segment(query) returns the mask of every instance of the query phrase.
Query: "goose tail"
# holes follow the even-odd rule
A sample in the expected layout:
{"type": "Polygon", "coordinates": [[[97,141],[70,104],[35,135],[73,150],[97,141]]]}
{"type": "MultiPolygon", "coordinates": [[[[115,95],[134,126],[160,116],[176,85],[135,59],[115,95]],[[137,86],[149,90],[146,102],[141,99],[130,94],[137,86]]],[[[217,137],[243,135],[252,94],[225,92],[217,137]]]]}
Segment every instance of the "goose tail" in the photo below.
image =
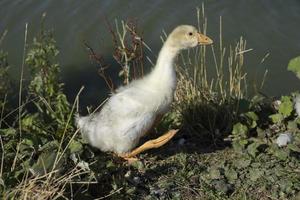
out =
{"type": "Polygon", "coordinates": [[[90,125],[90,119],[89,121],[90,117],[88,116],[81,116],[78,114],[76,114],[75,117],[75,123],[77,127],[80,131],[82,135],[82,136],[86,141],[88,138],[88,128],[90,125]]]}

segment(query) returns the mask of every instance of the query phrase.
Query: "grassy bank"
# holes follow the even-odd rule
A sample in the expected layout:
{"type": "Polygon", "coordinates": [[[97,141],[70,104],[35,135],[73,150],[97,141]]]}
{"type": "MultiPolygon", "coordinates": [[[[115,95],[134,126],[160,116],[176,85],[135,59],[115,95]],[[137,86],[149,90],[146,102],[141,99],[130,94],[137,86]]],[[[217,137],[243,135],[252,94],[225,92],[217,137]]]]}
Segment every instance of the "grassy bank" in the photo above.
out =
{"type": "MultiPolygon", "coordinates": [[[[296,94],[275,98],[271,98],[256,94],[249,97],[248,91],[252,89],[252,84],[248,82],[244,61],[247,51],[246,42],[242,39],[231,47],[224,47],[222,43],[222,27],[220,18],[220,37],[213,47],[201,47],[179,56],[177,68],[178,84],[172,109],[149,137],[153,138],[171,128],[179,128],[180,132],[171,142],[161,148],[149,151],[139,156],[139,161],[129,164],[111,154],[101,152],[85,143],[74,125],[74,118],[78,108],[78,100],[81,90],[73,101],[68,101],[63,91],[63,83],[59,82],[60,66],[55,59],[59,52],[51,32],[42,27],[40,32],[33,41],[27,41],[27,30],[25,30],[24,62],[19,84],[15,84],[10,81],[8,74],[9,62],[4,51],[0,51],[0,109],[1,113],[0,128],[1,163],[0,168],[0,196],[4,199],[295,199],[299,198],[300,184],[300,146],[299,119],[294,108],[293,100],[296,94]],[[277,136],[288,131],[293,137],[293,142],[280,148],[276,143],[277,136]],[[215,65],[209,67],[206,60],[211,51],[215,65]],[[24,81],[23,70],[28,70],[31,78],[24,81]],[[213,67],[215,75],[210,79],[207,70],[213,67]]],[[[143,52],[152,50],[144,43],[134,22],[116,22],[116,26],[108,25],[115,48],[114,57],[120,66],[108,66],[96,52],[87,44],[88,53],[99,69],[99,78],[103,78],[113,93],[115,86],[107,73],[107,67],[120,67],[120,78],[124,85],[136,78],[143,76],[143,65],[148,59],[143,52]]],[[[207,25],[203,8],[199,9],[197,13],[200,30],[205,33],[207,25]]]]}

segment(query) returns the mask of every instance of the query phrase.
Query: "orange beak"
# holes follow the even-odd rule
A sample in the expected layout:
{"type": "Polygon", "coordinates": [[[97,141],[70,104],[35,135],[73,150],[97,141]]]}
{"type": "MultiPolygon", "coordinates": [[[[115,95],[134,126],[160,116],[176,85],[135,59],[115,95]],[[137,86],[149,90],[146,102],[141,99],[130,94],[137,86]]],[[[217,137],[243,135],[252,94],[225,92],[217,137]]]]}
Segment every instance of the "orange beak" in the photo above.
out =
{"type": "Polygon", "coordinates": [[[201,45],[208,45],[213,43],[213,40],[211,39],[207,36],[200,33],[197,34],[198,38],[197,36],[198,39],[198,43],[201,45]]]}

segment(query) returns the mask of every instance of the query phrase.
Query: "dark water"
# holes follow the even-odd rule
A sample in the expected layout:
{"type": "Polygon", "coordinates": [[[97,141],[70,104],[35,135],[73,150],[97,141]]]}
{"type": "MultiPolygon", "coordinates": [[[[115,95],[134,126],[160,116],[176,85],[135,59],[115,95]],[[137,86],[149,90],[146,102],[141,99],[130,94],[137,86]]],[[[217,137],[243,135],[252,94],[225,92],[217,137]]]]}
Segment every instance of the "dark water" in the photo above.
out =
{"type": "MultiPolygon", "coordinates": [[[[3,48],[8,51],[11,64],[14,72],[19,71],[22,55],[25,23],[29,22],[29,41],[38,30],[41,17],[43,12],[47,12],[47,27],[55,29],[55,36],[61,52],[59,57],[63,70],[63,75],[67,91],[73,97],[81,86],[85,84],[86,88],[82,98],[90,102],[98,96],[105,96],[104,83],[96,73],[96,68],[90,64],[82,41],[86,41],[98,50],[109,60],[111,59],[112,45],[109,34],[104,24],[105,16],[113,23],[115,19],[125,19],[132,18],[137,19],[146,41],[156,55],[161,45],[159,37],[164,29],[168,32],[178,24],[197,24],[196,9],[205,1],[205,8],[208,19],[208,34],[217,41],[219,32],[219,16],[223,17],[223,37],[226,44],[237,42],[241,35],[247,40],[247,47],[254,49],[246,55],[246,68],[249,73],[249,77],[254,80],[259,77],[268,69],[269,73],[265,87],[263,92],[269,95],[282,95],[300,89],[300,81],[290,72],[286,70],[287,62],[294,57],[300,55],[300,0],[294,0],[222,0],[213,0],[201,1],[191,0],[187,1],[177,0],[167,0],[163,1],[155,0],[122,0],[82,1],[60,0],[45,1],[23,0],[0,0],[0,31],[7,29],[8,33],[3,44],[3,48]],[[270,55],[263,64],[259,64],[261,60],[268,52],[270,55]]],[[[15,75],[16,81],[19,76],[15,75]]]]}

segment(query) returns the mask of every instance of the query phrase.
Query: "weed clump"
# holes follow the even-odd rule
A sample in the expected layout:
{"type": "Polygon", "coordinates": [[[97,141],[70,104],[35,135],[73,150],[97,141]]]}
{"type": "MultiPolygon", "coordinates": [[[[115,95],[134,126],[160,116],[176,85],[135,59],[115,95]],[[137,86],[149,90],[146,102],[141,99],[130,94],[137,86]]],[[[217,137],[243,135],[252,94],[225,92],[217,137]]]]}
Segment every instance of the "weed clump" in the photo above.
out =
{"type": "MultiPolygon", "coordinates": [[[[57,138],[62,137],[62,132],[66,125],[71,108],[63,91],[63,84],[59,82],[59,78],[60,66],[56,63],[55,59],[59,52],[50,31],[42,30],[37,38],[35,38],[26,58],[26,64],[29,68],[32,79],[28,86],[29,99],[36,98],[33,102],[35,111],[39,111],[34,116],[30,114],[22,118],[25,121],[34,121],[36,129],[40,128],[39,132],[47,134],[48,131],[53,136],[54,131],[57,138]],[[49,126],[45,128],[44,124],[49,124],[49,126]],[[36,119],[29,119],[33,117],[36,119]]],[[[24,123],[25,127],[32,127],[32,124],[28,124],[24,123]]]]}
{"type": "Polygon", "coordinates": [[[0,180],[1,184],[0,193],[3,198],[20,199],[53,199],[65,196],[64,192],[69,183],[73,181],[80,176],[85,176],[89,171],[84,162],[76,158],[77,153],[83,151],[83,145],[75,139],[77,133],[73,125],[74,109],[67,100],[66,96],[63,92],[63,84],[59,82],[59,77],[60,67],[55,61],[58,51],[51,32],[42,29],[38,37],[34,38],[33,42],[29,49],[25,59],[26,66],[28,66],[30,72],[31,80],[23,83],[23,77],[21,77],[21,86],[26,84],[26,87],[20,87],[19,98],[20,105],[15,109],[10,110],[6,109],[8,103],[6,97],[9,92],[9,83],[7,55],[1,51],[0,55],[1,67],[0,72],[1,80],[0,84],[1,100],[0,138],[2,157],[1,157],[0,180]],[[68,156],[73,155],[73,160],[68,156]]]}

